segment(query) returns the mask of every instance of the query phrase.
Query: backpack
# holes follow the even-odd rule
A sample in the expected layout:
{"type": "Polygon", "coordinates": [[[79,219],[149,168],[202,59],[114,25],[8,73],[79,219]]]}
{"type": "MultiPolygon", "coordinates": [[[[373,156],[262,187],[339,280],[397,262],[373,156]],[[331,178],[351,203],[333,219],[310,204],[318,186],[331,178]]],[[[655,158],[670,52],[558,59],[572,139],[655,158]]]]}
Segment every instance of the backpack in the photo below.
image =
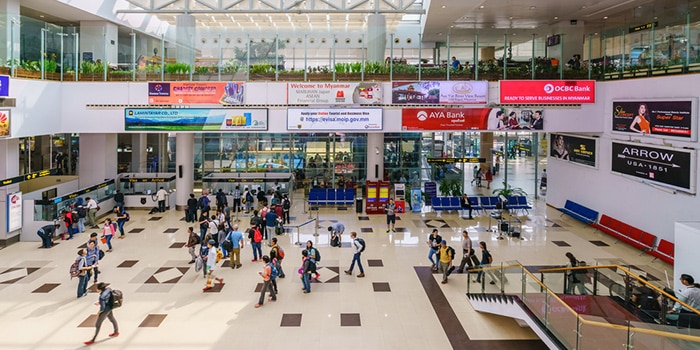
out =
{"type": "Polygon", "coordinates": [[[201,244],[201,237],[199,235],[195,234],[194,235],[196,238],[196,243],[194,244],[201,244]]]}
{"type": "Polygon", "coordinates": [[[340,245],[339,239],[338,235],[334,235],[330,240],[330,244],[332,247],[336,247],[340,245]]]}
{"type": "Polygon", "coordinates": [[[198,203],[200,207],[200,208],[206,211],[207,208],[209,208],[210,201],[208,197],[204,196],[201,196],[198,203]]]}
{"type": "Polygon", "coordinates": [[[253,241],[257,243],[261,242],[263,238],[260,230],[256,228],[253,228],[253,241]]]}
{"type": "Polygon", "coordinates": [[[258,226],[260,222],[260,217],[258,216],[254,216],[252,217],[251,218],[249,224],[254,227],[254,226],[258,226]]]}
{"type": "Polygon", "coordinates": [[[316,262],[320,262],[321,261],[321,257],[320,252],[318,249],[315,248],[311,248],[315,250],[315,258],[316,256],[315,260],[316,262]]]}
{"type": "Polygon", "coordinates": [[[130,216],[128,212],[124,211],[125,218],[124,220],[128,222],[129,220],[130,222],[130,216]]]}
{"type": "Polygon", "coordinates": [[[252,204],[254,200],[253,196],[252,195],[250,192],[246,192],[245,201],[246,203],[250,203],[252,204]]]}
{"type": "Polygon", "coordinates": [[[356,242],[357,240],[361,245],[362,246],[360,250],[360,252],[364,252],[366,247],[365,241],[361,238],[356,238],[356,242]]]}
{"type": "Polygon", "coordinates": [[[105,254],[105,253],[102,249],[98,250],[98,260],[102,260],[104,258],[105,254]]]}
{"type": "Polygon", "coordinates": [[[69,272],[72,280],[73,277],[79,277],[81,274],[79,267],[80,260],[83,258],[79,257],[74,262],[70,267],[69,272]]]}
{"type": "MultiPolygon", "coordinates": [[[[586,269],[581,269],[577,270],[574,270],[574,274],[578,274],[583,275],[588,273],[588,270],[586,269]]],[[[584,261],[577,261],[575,265],[572,267],[585,266],[586,266],[586,262],[584,261]]]]}
{"type": "Polygon", "coordinates": [[[284,199],[282,205],[283,209],[288,210],[290,209],[290,200],[288,199],[284,199]]]}
{"type": "Polygon", "coordinates": [[[80,206],[80,207],[77,208],[77,213],[79,218],[85,218],[87,214],[87,211],[85,207],[80,206]]]}
{"type": "Polygon", "coordinates": [[[448,246],[447,249],[448,257],[449,255],[451,260],[454,259],[455,255],[455,250],[451,247],[448,246]]]}
{"type": "Polygon", "coordinates": [[[217,203],[221,204],[225,204],[227,203],[227,199],[225,193],[221,192],[217,192],[216,198],[217,202],[217,203]]]}
{"type": "Polygon", "coordinates": [[[123,304],[123,293],[119,290],[113,289],[115,290],[111,290],[110,295],[111,293],[110,301],[111,307],[114,308],[118,308],[122,306],[123,304]]]}
{"type": "Polygon", "coordinates": [[[277,246],[277,258],[280,259],[284,259],[285,255],[284,251],[281,246],[277,246]]]}
{"type": "Polygon", "coordinates": [[[275,279],[278,277],[278,271],[276,267],[273,263],[271,263],[267,264],[271,267],[271,270],[270,279],[274,280],[275,279]]]}
{"type": "Polygon", "coordinates": [[[227,251],[232,251],[233,247],[232,241],[228,239],[225,239],[222,243],[221,245],[222,249],[223,249],[227,251]]]}
{"type": "Polygon", "coordinates": [[[71,213],[66,213],[64,217],[64,222],[69,225],[73,225],[71,224],[75,223],[75,220],[73,220],[73,214],[71,213]]]}

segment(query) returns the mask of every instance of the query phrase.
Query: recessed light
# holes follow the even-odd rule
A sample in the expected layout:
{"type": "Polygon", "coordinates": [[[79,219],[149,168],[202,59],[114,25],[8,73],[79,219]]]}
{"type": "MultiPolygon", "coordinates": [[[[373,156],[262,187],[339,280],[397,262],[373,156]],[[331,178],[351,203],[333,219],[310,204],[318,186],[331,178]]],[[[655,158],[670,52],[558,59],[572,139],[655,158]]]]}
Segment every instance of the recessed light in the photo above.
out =
{"type": "Polygon", "coordinates": [[[513,36],[516,36],[516,33],[512,33],[513,36]]]}
{"type": "Polygon", "coordinates": [[[442,9],[446,8],[446,5],[442,5],[441,8],[444,8],[442,9]]]}
{"type": "Polygon", "coordinates": [[[45,16],[44,15],[40,15],[40,18],[44,18],[45,16]]]}
{"type": "Polygon", "coordinates": [[[582,5],[580,9],[584,9],[588,8],[584,5],[583,7],[582,5]]]}
{"type": "Polygon", "coordinates": [[[440,36],[441,36],[444,34],[441,32],[437,34],[440,36]]]}
{"type": "Polygon", "coordinates": [[[484,5],[480,5],[479,7],[480,9],[484,9],[485,6],[484,5]]]}
{"type": "Polygon", "coordinates": [[[606,20],[608,19],[608,16],[604,16],[603,19],[606,20]]]}
{"type": "Polygon", "coordinates": [[[654,20],[657,20],[659,18],[656,16],[655,15],[654,20]]]}
{"type": "Polygon", "coordinates": [[[555,15],[554,20],[558,20],[559,18],[560,17],[556,16],[555,15]]]}
{"type": "Polygon", "coordinates": [[[511,20],[515,17],[511,16],[510,15],[509,20],[511,20]]]}
{"type": "Polygon", "coordinates": [[[531,6],[530,5],[529,10],[535,10],[536,8],[536,6],[531,6]]]}

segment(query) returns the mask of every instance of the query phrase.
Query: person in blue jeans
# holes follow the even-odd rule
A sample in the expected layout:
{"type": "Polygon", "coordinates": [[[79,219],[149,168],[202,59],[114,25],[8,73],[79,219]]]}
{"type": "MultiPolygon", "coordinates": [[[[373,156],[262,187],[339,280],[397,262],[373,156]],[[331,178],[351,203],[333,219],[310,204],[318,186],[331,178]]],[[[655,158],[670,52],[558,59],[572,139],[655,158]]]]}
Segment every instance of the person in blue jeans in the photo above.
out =
{"type": "Polygon", "coordinates": [[[432,264],[432,268],[435,272],[437,269],[437,264],[434,257],[439,250],[441,241],[442,241],[442,237],[438,233],[438,229],[433,229],[432,233],[428,237],[427,243],[429,247],[429,251],[428,258],[432,264]]]}
{"type": "Polygon", "coordinates": [[[262,233],[259,226],[253,226],[249,231],[248,237],[251,241],[254,257],[250,262],[258,262],[258,256],[262,259],[262,251],[261,247],[262,237],[262,233]]]}
{"type": "Polygon", "coordinates": [[[356,276],[359,278],[365,277],[364,271],[363,267],[361,263],[361,254],[364,247],[362,243],[357,238],[357,232],[351,232],[352,246],[354,250],[354,253],[350,268],[344,272],[351,276],[354,269],[356,261],[361,273],[356,276]]]}
{"type": "Polygon", "coordinates": [[[125,237],[124,229],[124,225],[127,219],[127,217],[126,213],[122,207],[118,206],[116,207],[115,207],[114,211],[117,215],[117,227],[120,234],[119,238],[122,239],[125,237]]]}
{"type": "Polygon", "coordinates": [[[90,276],[89,271],[93,268],[87,264],[86,257],[86,249],[81,249],[78,251],[78,255],[76,259],[78,262],[78,268],[80,272],[77,293],[77,297],[79,298],[87,295],[87,286],[90,276]]]}
{"type": "Polygon", "coordinates": [[[301,277],[303,285],[303,293],[310,293],[310,277],[313,271],[312,266],[313,262],[311,260],[308,256],[308,250],[302,250],[302,266],[300,270],[301,274],[301,277]]]}
{"type": "Polygon", "coordinates": [[[52,238],[55,233],[59,228],[61,224],[57,224],[53,225],[47,225],[39,229],[37,233],[42,240],[42,248],[51,248],[53,245],[52,238]]]}

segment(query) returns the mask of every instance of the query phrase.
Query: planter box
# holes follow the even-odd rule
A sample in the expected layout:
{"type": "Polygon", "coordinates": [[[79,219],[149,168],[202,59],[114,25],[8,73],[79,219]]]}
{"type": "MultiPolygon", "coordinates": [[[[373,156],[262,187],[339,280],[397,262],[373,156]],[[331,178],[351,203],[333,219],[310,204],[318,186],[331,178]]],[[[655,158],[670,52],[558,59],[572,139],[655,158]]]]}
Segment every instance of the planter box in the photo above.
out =
{"type": "Polygon", "coordinates": [[[61,79],[61,73],[51,73],[45,72],[44,76],[46,81],[47,80],[60,81],[61,79]]]}
{"type": "Polygon", "coordinates": [[[15,76],[16,78],[37,79],[41,79],[41,72],[39,71],[33,71],[27,70],[20,68],[16,68],[15,71],[15,76]]]}
{"type": "Polygon", "coordinates": [[[102,73],[80,73],[79,76],[79,81],[104,81],[104,74],[102,73]]]}
{"type": "Polygon", "coordinates": [[[165,76],[165,81],[188,81],[190,80],[190,76],[188,72],[188,74],[173,74],[165,73],[164,78],[165,76]]]}
{"type": "Polygon", "coordinates": [[[10,75],[10,67],[0,67],[0,75],[10,75]]]}
{"type": "Polygon", "coordinates": [[[128,74],[124,73],[116,73],[110,72],[108,75],[108,80],[111,81],[131,81],[132,79],[132,75],[130,71],[128,74]]]}

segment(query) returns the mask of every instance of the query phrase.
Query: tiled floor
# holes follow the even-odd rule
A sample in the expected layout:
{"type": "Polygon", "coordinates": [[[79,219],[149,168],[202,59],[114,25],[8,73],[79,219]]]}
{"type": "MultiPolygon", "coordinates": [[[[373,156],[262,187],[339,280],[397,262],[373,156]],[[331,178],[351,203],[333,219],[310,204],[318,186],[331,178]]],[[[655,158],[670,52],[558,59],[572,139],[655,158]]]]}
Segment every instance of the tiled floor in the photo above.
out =
{"type": "MultiPolygon", "coordinates": [[[[659,278],[665,269],[672,276],[672,268],[633,249],[572,220],[565,220],[539,200],[528,216],[521,216],[523,240],[497,239],[499,233],[489,231],[489,217],[482,214],[474,220],[463,220],[455,213],[403,213],[397,224],[397,232],[386,232],[385,215],[358,216],[353,210],[320,209],[321,235],[314,236],[313,224],[277,237],[287,253],[283,264],[287,277],[278,281],[278,301],[256,309],[262,263],[251,263],[252,252],[248,244],[243,250],[240,269],[220,268],[215,271],[226,283],[204,293],[205,280],[201,272],[195,272],[186,248],[179,247],[187,238],[188,223],[181,221],[182,212],[159,213],[157,222],[144,211],[132,210],[126,238],[112,240],[114,248],[100,263],[100,280],[124,292],[124,306],[114,312],[119,324],[121,336],[98,343],[99,349],[227,349],[233,347],[244,349],[462,349],[540,349],[544,347],[531,330],[519,326],[514,320],[475,312],[466,298],[467,274],[452,274],[448,284],[439,284],[441,276],[430,273],[426,240],[433,227],[439,227],[440,235],[459,250],[462,230],[468,230],[474,242],[486,241],[496,262],[517,261],[529,265],[549,266],[565,264],[567,250],[589,263],[624,262],[659,278]],[[345,223],[344,243],[348,243],[350,231],[357,231],[367,244],[362,260],[366,277],[357,279],[358,269],[351,275],[344,274],[352,258],[352,248],[330,248],[323,226],[332,221],[345,223]],[[311,283],[311,293],[303,294],[297,272],[302,251],[294,242],[312,240],[322,253],[320,282],[311,283]],[[559,247],[554,241],[568,244],[559,247]]],[[[78,348],[92,336],[97,293],[76,300],[77,279],[70,279],[68,268],[75,258],[76,247],[87,239],[86,234],[78,234],[71,244],[61,244],[49,250],[37,250],[38,242],[20,242],[0,251],[0,349],[55,349],[78,348]]],[[[292,225],[307,221],[308,213],[302,213],[301,194],[295,192],[292,225]]],[[[97,340],[105,340],[112,329],[107,320],[97,340]]],[[[485,290],[495,292],[497,288],[487,284],[485,290]]]]}

